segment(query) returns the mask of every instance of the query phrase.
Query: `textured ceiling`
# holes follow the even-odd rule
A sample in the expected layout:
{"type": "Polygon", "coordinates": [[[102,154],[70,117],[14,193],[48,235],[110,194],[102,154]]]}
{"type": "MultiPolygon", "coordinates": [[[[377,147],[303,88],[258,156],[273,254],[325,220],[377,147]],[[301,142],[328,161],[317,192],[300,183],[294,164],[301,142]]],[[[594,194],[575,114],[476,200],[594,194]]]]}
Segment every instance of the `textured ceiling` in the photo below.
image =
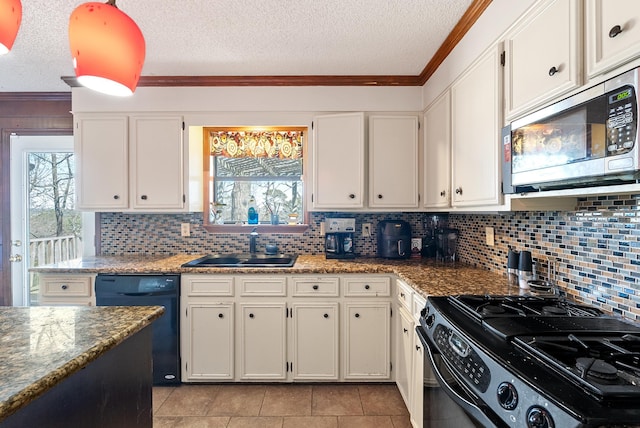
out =
{"type": "MultiPolygon", "coordinates": [[[[117,0],[117,6],[139,24],[146,41],[146,56],[142,76],[260,76],[293,75],[419,75],[473,0],[184,0],[117,0]]],[[[47,91],[68,91],[69,87],[59,77],[74,75],[69,49],[67,30],[69,16],[75,7],[85,2],[79,0],[23,0],[23,21],[11,53],[0,57],[0,92],[47,91]]]]}

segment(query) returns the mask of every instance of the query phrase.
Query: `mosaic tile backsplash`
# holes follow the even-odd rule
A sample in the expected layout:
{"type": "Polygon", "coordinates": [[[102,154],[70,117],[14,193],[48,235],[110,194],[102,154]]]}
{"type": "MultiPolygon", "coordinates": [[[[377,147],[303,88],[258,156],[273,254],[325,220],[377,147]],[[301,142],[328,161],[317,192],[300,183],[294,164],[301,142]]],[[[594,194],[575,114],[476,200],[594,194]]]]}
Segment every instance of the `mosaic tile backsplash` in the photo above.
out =
{"type": "MultiPolygon", "coordinates": [[[[355,250],[361,256],[376,256],[376,237],[361,237],[361,223],[371,223],[374,232],[378,222],[384,219],[405,220],[411,224],[414,237],[426,237],[435,220],[438,226],[458,228],[459,232],[458,257],[462,262],[500,273],[504,273],[508,248],[532,251],[539,277],[548,278],[548,261],[554,261],[556,269],[555,281],[576,300],[591,304],[633,320],[640,321],[640,194],[580,198],[575,211],[521,212],[498,214],[461,214],[401,213],[368,214],[314,213],[310,214],[310,227],[303,235],[277,234],[261,234],[258,240],[260,250],[267,244],[276,244],[281,252],[308,254],[323,254],[323,239],[320,233],[320,224],[327,217],[349,216],[356,219],[355,250]],[[487,226],[494,227],[495,244],[492,248],[485,243],[485,230],[487,226]]],[[[249,238],[243,234],[210,234],[201,227],[203,216],[199,213],[175,214],[149,214],[103,213],[101,217],[101,255],[239,252],[248,252],[249,238]],[[180,237],[180,223],[192,223],[191,237],[180,237]]]]}

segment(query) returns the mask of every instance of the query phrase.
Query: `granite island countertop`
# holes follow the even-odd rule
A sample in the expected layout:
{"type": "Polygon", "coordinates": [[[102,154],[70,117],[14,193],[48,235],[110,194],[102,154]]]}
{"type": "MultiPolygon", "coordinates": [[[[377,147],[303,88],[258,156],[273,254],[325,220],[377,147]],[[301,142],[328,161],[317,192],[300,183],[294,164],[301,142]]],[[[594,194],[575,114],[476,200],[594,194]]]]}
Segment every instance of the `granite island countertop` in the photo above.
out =
{"type": "Polygon", "coordinates": [[[432,259],[411,259],[395,260],[363,257],[350,260],[327,259],[322,255],[299,255],[294,266],[286,268],[186,268],[181,265],[202,256],[202,254],[183,254],[170,256],[163,255],[155,256],[99,256],[72,260],[55,264],[32,268],[31,272],[64,273],[154,274],[180,274],[184,273],[223,274],[395,274],[424,296],[433,295],[476,294],[518,294],[518,288],[508,288],[505,276],[486,270],[464,264],[436,262],[432,259]]]}
{"type": "Polygon", "coordinates": [[[2,352],[2,361],[0,367],[0,421],[5,419],[99,357],[148,325],[164,313],[164,308],[159,306],[135,307],[115,307],[0,307],[0,348],[2,352]]]}

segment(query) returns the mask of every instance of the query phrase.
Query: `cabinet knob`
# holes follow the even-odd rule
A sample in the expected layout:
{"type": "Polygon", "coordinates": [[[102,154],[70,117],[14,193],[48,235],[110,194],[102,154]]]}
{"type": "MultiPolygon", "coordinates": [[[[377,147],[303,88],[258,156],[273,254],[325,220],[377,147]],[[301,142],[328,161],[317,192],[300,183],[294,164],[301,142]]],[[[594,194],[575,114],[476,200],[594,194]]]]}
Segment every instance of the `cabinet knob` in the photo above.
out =
{"type": "Polygon", "coordinates": [[[416,345],[416,347],[415,345],[416,351],[420,351],[421,347],[420,349],[420,346],[416,345]]]}
{"type": "Polygon", "coordinates": [[[147,200],[148,199],[147,195],[141,195],[141,199],[143,200],[147,200]]]}
{"type": "Polygon", "coordinates": [[[400,292],[400,297],[403,298],[405,297],[405,294],[402,292],[400,292]]]}
{"type": "Polygon", "coordinates": [[[359,318],[360,316],[359,312],[358,314],[357,312],[355,315],[355,318],[359,318]]]}
{"type": "Polygon", "coordinates": [[[324,318],[328,318],[330,316],[326,313],[322,316],[324,316],[324,318]]]}
{"type": "Polygon", "coordinates": [[[249,316],[249,318],[254,318],[254,314],[252,313],[250,313],[249,316]]]}
{"type": "Polygon", "coordinates": [[[118,200],[120,198],[119,195],[114,195],[113,198],[114,200],[118,200]]]}
{"type": "Polygon", "coordinates": [[[382,199],[384,197],[380,194],[378,194],[377,197],[378,199],[382,199]]]}
{"type": "Polygon", "coordinates": [[[355,194],[351,193],[350,195],[349,193],[349,198],[351,199],[355,199],[355,194]]]}
{"type": "Polygon", "coordinates": [[[320,287],[316,284],[317,285],[313,285],[312,287],[314,290],[318,290],[319,288],[320,287]]]}
{"type": "Polygon", "coordinates": [[[441,197],[445,197],[446,193],[445,189],[444,191],[443,189],[440,193],[440,194],[441,197]]]}
{"type": "Polygon", "coordinates": [[[461,187],[457,187],[459,188],[456,188],[455,193],[459,195],[462,195],[463,192],[461,187]]]}
{"type": "Polygon", "coordinates": [[[62,286],[61,284],[61,288],[62,290],[66,290],[68,289],[68,285],[64,284],[62,286]]]}
{"type": "Polygon", "coordinates": [[[406,333],[408,333],[408,330],[405,328],[403,328],[403,332],[406,333]]]}
{"type": "Polygon", "coordinates": [[[370,284],[369,286],[368,284],[363,287],[367,290],[371,289],[370,288],[370,284]]]}
{"type": "Polygon", "coordinates": [[[620,25],[616,25],[610,29],[609,33],[609,37],[612,38],[616,37],[618,35],[623,31],[620,25]]]}
{"type": "Polygon", "coordinates": [[[224,318],[224,316],[221,312],[218,316],[220,318],[224,318]]]}
{"type": "Polygon", "coordinates": [[[560,70],[554,66],[550,68],[548,74],[550,75],[548,76],[553,76],[560,70]]]}

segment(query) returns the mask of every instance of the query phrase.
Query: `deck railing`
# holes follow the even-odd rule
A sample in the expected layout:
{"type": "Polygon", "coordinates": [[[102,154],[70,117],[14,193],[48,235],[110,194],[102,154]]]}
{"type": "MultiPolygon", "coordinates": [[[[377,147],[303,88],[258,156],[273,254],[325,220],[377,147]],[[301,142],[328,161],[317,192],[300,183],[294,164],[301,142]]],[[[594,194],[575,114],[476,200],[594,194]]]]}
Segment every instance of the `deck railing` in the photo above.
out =
{"type": "Polygon", "coordinates": [[[82,256],[83,244],[80,236],[69,235],[62,236],[32,239],[29,242],[29,253],[30,267],[38,266],[70,260],[82,256]]]}

